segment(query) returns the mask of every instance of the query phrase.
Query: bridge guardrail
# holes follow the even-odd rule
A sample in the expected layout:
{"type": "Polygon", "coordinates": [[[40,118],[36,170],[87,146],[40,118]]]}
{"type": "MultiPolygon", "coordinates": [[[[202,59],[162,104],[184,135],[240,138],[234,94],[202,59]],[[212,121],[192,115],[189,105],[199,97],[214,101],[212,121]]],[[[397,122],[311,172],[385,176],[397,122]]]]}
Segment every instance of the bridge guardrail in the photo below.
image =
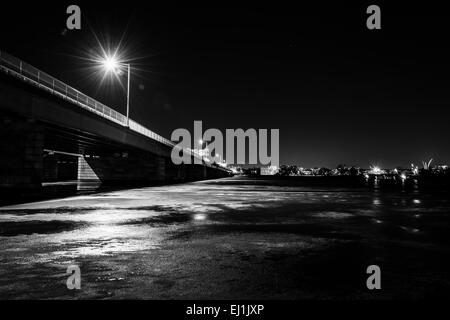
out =
{"type": "Polygon", "coordinates": [[[111,121],[124,125],[126,124],[126,117],[118,112],[93,99],[72,87],[25,62],[17,58],[2,51],[0,51],[0,64],[3,70],[12,75],[39,88],[61,97],[81,107],[97,114],[111,121]]]}
{"type": "MultiPolygon", "coordinates": [[[[78,106],[97,114],[102,117],[126,127],[127,125],[126,116],[120,113],[98,101],[84,94],[78,90],[68,85],[52,76],[13,56],[5,52],[0,50],[0,69],[5,73],[10,74],[21,80],[69,101],[78,106]]],[[[171,147],[176,146],[173,142],[157,134],[149,129],[130,119],[128,125],[130,129],[152,139],[171,147]]],[[[188,149],[184,151],[189,151],[193,157],[202,157],[199,153],[191,149],[188,149]]]]}

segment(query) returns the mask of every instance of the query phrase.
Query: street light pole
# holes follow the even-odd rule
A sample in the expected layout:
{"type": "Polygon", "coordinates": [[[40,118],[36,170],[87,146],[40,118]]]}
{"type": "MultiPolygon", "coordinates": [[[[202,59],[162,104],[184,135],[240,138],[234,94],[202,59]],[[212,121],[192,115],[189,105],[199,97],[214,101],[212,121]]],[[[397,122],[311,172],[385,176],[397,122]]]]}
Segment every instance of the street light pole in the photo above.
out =
{"type": "Polygon", "coordinates": [[[129,111],[130,93],[130,74],[131,76],[130,68],[131,70],[130,64],[127,64],[128,73],[127,86],[127,115],[126,124],[128,128],[129,126],[129,111]]]}
{"type": "Polygon", "coordinates": [[[200,148],[198,149],[202,160],[202,162],[204,158],[203,149],[203,142],[204,142],[201,138],[198,143],[199,143],[200,148]]]}
{"type": "Polygon", "coordinates": [[[116,74],[116,76],[122,75],[121,66],[123,69],[124,65],[127,69],[127,88],[126,117],[126,126],[129,127],[129,120],[130,98],[130,88],[131,68],[131,64],[127,63],[123,63],[119,61],[116,60],[114,56],[110,57],[107,56],[102,60],[101,61],[106,72],[112,72],[116,74]]]}

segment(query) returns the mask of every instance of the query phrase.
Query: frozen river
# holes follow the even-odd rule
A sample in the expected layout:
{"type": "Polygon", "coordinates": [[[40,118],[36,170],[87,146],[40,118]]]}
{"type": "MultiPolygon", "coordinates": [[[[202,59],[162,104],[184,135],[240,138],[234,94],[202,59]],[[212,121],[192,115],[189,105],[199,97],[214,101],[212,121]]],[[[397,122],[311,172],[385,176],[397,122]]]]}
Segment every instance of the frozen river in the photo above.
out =
{"type": "Polygon", "coordinates": [[[393,191],[385,192],[361,188],[305,187],[289,183],[239,177],[227,179],[99,193],[0,208],[0,298],[76,298],[217,299],[298,299],[409,298],[447,296],[450,288],[450,265],[447,260],[450,255],[450,207],[448,194],[393,191]],[[372,264],[380,266],[382,274],[382,291],[369,291],[366,286],[366,267],[372,264]],[[70,291],[66,287],[68,265],[79,265],[81,272],[81,290],[70,291]]]}

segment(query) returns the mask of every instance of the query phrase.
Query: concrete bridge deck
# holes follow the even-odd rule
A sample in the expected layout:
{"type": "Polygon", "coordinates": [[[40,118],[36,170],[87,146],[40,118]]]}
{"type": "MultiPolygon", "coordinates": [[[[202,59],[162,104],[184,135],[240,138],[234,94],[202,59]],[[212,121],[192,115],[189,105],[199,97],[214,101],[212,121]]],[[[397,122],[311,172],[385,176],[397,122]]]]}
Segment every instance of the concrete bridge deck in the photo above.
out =
{"type": "MultiPolygon", "coordinates": [[[[125,116],[16,58],[0,51],[0,147],[3,152],[0,162],[0,188],[38,188],[46,178],[57,175],[58,167],[58,154],[68,154],[78,157],[77,180],[99,180],[103,182],[138,181],[150,181],[197,180],[220,177],[230,175],[227,169],[207,164],[199,165],[183,165],[175,166],[169,156],[175,144],[132,120],[127,127],[125,116]],[[43,161],[50,158],[55,157],[54,161],[43,161]]],[[[189,149],[192,157],[200,157],[189,149]]]]}

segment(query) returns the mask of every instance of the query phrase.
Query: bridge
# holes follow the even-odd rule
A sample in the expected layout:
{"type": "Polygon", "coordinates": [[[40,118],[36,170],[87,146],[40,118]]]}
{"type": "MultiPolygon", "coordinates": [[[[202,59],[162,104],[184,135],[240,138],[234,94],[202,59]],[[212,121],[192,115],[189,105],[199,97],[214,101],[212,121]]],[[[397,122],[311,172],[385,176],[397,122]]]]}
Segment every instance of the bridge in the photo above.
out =
{"type": "MultiPolygon", "coordinates": [[[[169,157],[175,144],[140,124],[130,119],[127,126],[127,118],[122,114],[19,59],[0,50],[0,149],[2,153],[0,160],[0,190],[24,190],[40,188],[45,181],[71,180],[90,181],[94,180],[104,183],[149,182],[163,183],[181,181],[190,181],[230,176],[230,171],[213,163],[174,165],[169,157]]],[[[194,157],[202,156],[191,149],[185,149],[194,157]]]]}

